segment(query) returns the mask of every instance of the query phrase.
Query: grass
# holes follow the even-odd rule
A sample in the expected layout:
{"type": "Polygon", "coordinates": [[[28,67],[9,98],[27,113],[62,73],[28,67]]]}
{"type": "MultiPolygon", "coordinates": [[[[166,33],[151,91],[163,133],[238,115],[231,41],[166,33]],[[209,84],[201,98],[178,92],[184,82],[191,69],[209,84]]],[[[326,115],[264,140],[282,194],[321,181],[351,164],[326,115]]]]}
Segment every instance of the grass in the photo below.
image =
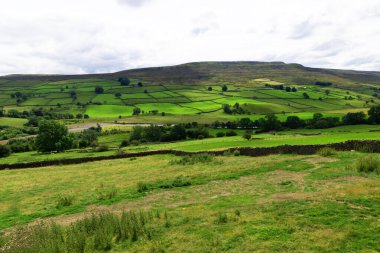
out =
{"type": "MultiPolygon", "coordinates": [[[[156,156],[140,158],[133,161],[129,159],[36,169],[0,172],[0,180],[7,183],[0,185],[1,206],[0,221],[2,228],[10,228],[16,223],[22,224],[38,218],[50,217],[44,226],[37,224],[29,230],[20,230],[13,238],[13,252],[32,252],[31,248],[42,253],[55,245],[64,248],[71,244],[74,235],[77,243],[89,251],[136,252],[221,252],[225,251],[240,252],[276,252],[280,251],[299,252],[376,252],[380,250],[377,243],[379,239],[378,226],[380,186],[378,173],[364,174],[344,168],[367,155],[359,152],[337,152],[332,159],[316,156],[279,155],[259,158],[227,156],[217,157],[218,163],[200,163],[181,165],[169,164],[173,156],[156,156]],[[144,230],[141,226],[137,237],[132,241],[133,222],[121,224],[127,215],[139,217],[141,208],[149,211],[143,212],[144,230]],[[56,195],[74,193],[75,199],[70,206],[56,208],[56,195]],[[117,195],[111,199],[98,199],[96,191],[102,183],[105,189],[118,188],[117,195]],[[167,183],[171,187],[159,187],[167,183]],[[80,234],[74,231],[87,231],[80,234]]],[[[9,239],[2,239],[2,245],[9,239]]]]}
{"type": "Polygon", "coordinates": [[[133,106],[117,105],[89,105],[91,106],[87,106],[86,113],[87,114],[92,118],[111,118],[109,117],[116,118],[122,116],[124,117],[132,115],[133,110],[133,106]]]}
{"type": "Polygon", "coordinates": [[[23,127],[24,124],[27,123],[27,119],[15,118],[11,118],[4,117],[0,118],[0,126],[20,127],[23,127]]]}

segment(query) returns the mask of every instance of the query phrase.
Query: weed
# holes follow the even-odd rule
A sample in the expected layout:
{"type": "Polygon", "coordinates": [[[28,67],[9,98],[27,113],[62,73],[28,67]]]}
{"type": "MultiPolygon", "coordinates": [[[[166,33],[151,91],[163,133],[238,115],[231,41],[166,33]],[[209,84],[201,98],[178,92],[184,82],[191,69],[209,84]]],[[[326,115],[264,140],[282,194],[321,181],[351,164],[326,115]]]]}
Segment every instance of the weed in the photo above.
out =
{"type": "Polygon", "coordinates": [[[116,197],[118,192],[118,190],[115,186],[111,186],[107,187],[103,184],[101,184],[99,188],[96,189],[97,197],[100,200],[112,199],[116,197]]]}

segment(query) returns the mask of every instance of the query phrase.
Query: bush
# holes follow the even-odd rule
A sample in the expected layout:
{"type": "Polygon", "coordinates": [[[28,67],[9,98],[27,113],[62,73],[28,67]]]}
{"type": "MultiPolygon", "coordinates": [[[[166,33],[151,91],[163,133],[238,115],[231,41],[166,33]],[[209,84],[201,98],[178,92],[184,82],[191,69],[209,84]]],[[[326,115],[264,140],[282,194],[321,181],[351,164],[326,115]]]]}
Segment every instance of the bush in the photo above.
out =
{"type": "Polygon", "coordinates": [[[130,142],[127,140],[123,140],[120,145],[120,147],[126,147],[130,145],[130,142]]]}
{"type": "Polygon", "coordinates": [[[7,145],[0,145],[0,158],[9,156],[11,154],[11,150],[9,146],[7,145]]]}
{"type": "Polygon", "coordinates": [[[217,132],[216,135],[216,137],[224,137],[226,134],[223,132],[217,132]]]}
{"type": "Polygon", "coordinates": [[[231,130],[229,131],[227,131],[225,135],[228,136],[237,136],[237,133],[235,131],[231,130]]]}
{"type": "Polygon", "coordinates": [[[240,156],[240,151],[239,150],[235,150],[233,153],[234,156],[240,156]]]}
{"type": "Polygon", "coordinates": [[[374,172],[378,174],[380,174],[380,160],[372,156],[366,156],[368,157],[363,157],[358,159],[354,164],[354,169],[355,169],[359,172],[370,173],[374,172]]]}
{"type": "Polygon", "coordinates": [[[336,154],[336,150],[332,148],[328,147],[323,147],[325,148],[321,148],[317,153],[319,155],[323,157],[326,157],[331,156],[335,154],[336,154]]]}
{"type": "Polygon", "coordinates": [[[159,184],[159,188],[171,188],[180,187],[189,186],[193,183],[191,183],[191,179],[188,177],[182,175],[168,181],[162,182],[159,184]]]}
{"type": "Polygon", "coordinates": [[[98,152],[104,152],[109,150],[109,147],[107,145],[103,144],[99,146],[98,146],[96,150],[98,152]]]}

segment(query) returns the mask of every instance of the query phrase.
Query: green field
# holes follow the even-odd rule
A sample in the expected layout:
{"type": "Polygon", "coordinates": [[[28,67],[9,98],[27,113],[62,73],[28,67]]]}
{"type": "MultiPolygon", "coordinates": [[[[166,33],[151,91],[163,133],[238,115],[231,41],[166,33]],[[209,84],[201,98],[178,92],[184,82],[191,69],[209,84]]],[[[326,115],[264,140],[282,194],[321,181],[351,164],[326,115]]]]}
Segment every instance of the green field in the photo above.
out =
{"type": "MultiPolygon", "coordinates": [[[[115,77],[110,78],[105,75],[100,77],[66,79],[62,77],[56,77],[65,80],[47,81],[42,77],[40,81],[17,80],[10,80],[0,84],[0,104],[6,112],[12,109],[20,111],[43,107],[47,110],[59,111],[58,104],[70,111],[79,104],[84,108],[80,111],[86,112],[91,118],[103,118],[116,119],[120,116],[124,118],[132,118],[131,107],[135,106],[139,107],[147,114],[156,110],[177,116],[206,114],[209,123],[218,120],[226,120],[235,119],[244,115],[228,115],[220,112],[216,114],[209,112],[221,111],[222,105],[239,103],[247,112],[244,116],[255,118],[267,113],[300,113],[309,117],[315,112],[327,114],[331,111],[341,114],[351,111],[367,111],[369,107],[380,104],[380,100],[368,94],[377,84],[352,86],[352,80],[333,77],[328,75],[323,76],[322,81],[328,76],[337,84],[330,87],[321,87],[316,85],[300,83],[294,78],[295,82],[285,80],[269,65],[264,65],[260,67],[260,71],[251,78],[246,79],[242,78],[232,82],[225,81],[233,77],[248,75],[253,75],[253,71],[245,73],[245,69],[259,67],[255,65],[250,66],[242,65],[240,74],[230,73],[231,77],[213,69],[218,69],[218,65],[204,63],[205,68],[215,75],[222,75],[208,82],[198,81],[194,75],[194,80],[185,81],[156,83],[151,77],[149,72],[138,77],[131,77],[131,84],[127,86],[121,86],[115,77]],[[264,86],[278,84],[298,88],[297,92],[288,92],[264,86]],[[12,90],[17,90],[28,97],[25,101],[17,102],[17,98],[11,98],[12,90]],[[94,90],[96,86],[102,86],[104,94],[96,94],[94,90]],[[223,92],[221,87],[226,84],[229,90],[223,92]],[[136,82],[143,82],[143,87],[136,86],[136,82]],[[309,94],[309,99],[303,98],[303,93],[309,94]],[[75,97],[70,97],[70,92],[75,92],[75,97]],[[272,73],[273,77],[267,78],[268,73],[272,73]],[[120,93],[120,98],[115,97],[116,93],[120,93]],[[95,103],[98,107],[94,110],[95,103]]],[[[289,75],[299,75],[304,78],[313,76],[311,72],[295,71],[294,66],[285,66],[289,68],[289,75]]],[[[152,123],[158,121],[152,118],[152,123]]],[[[162,123],[167,119],[161,118],[162,123]]]]}
{"type": "Polygon", "coordinates": [[[375,252],[379,250],[378,216],[380,212],[378,203],[380,194],[379,176],[375,174],[363,175],[347,167],[361,157],[369,155],[355,152],[342,152],[331,157],[283,155],[258,158],[242,157],[217,157],[206,163],[198,163],[191,165],[172,164],[171,161],[181,159],[173,156],[160,156],[89,163],[85,164],[0,172],[1,186],[1,201],[0,223],[2,229],[40,219],[64,225],[81,219],[92,213],[109,212],[117,214],[124,210],[156,210],[161,212],[163,222],[167,221],[166,225],[155,224],[157,233],[149,240],[141,238],[137,241],[124,244],[113,241],[112,248],[116,251],[150,252],[153,248],[173,252],[203,252],[222,251],[245,252],[249,251],[270,252],[284,251],[299,252],[375,252]],[[171,182],[179,177],[186,178],[188,186],[176,187],[164,189],[160,186],[171,182]],[[56,207],[61,196],[73,196],[71,205],[63,207],[56,207]],[[143,182],[151,187],[144,192],[137,192],[138,182],[143,182]]]}

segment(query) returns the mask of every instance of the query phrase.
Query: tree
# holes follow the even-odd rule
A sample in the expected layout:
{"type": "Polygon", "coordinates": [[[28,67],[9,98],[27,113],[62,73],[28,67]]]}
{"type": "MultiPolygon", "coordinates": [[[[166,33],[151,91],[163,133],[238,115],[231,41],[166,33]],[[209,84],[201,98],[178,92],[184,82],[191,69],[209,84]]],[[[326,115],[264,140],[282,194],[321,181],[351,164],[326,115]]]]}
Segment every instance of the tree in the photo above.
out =
{"type": "Polygon", "coordinates": [[[305,126],[305,122],[302,120],[297,116],[288,116],[285,122],[284,121],[284,126],[288,128],[293,129],[301,128],[305,126]]]}
{"type": "Polygon", "coordinates": [[[121,93],[115,93],[115,97],[120,98],[121,97],[121,93]]]}
{"type": "Polygon", "coordinates": [[[285,90],[287,92],[291,92],[291,88],[290,87],[286,87],[285,90]]]}
{"type": "Polygon", "coordinates": [[[330,90],[325,90],[325,94],[328,95],[330,94],[330,90]]]}
{"type": "Polygon", "coordinates": [[[208,91],[212,91],[212,87],[210,85],[208,88],[208,91]]]}
{"type": "Polygon", "coordinates": [[[130,136],[130,141],[136,140],[138,141],[142,139],[143,129],[143,127],[139,126],[134,126],[132,129],[130,136]]]}
{"type": "Polygon", "coordinates": [[[136,116],[140,114],[141,113],[141,109],[137,107],[136,106],[133,110],[133,115],[137,115],[136,116]]]}
{"type": "Polygon", "coordinates": [[[303,96],[305,99],[309,99],[310,98],[308,94],[305,92],[304,91],[303,96]]]}
{"type": "Polygon", "coordinates": [[[291,91],[293,92],[297,92],[297,90],[294,86],[291,91]]]}
{"type": "Polygon", "coordinates": [[[266,118],[261,118],[259,121],[259,125],[262,130],[265,131],[281,130],[281,123],[277,117],[273,114],[268,114],[264,117],[266,118]]]}
{"type": "Polygon", "coordinates": [[[222,91],[225,92],[228,90],[228,87],[225,85],[222,86],[222,91]]]}
{"type": "Polygon", "coordinates": [[[0,145],[0,158],[9,156],[11,154],[11,150],[9,146],[10,145],[0,145]]]}
{"type": "Polygon", "coordinates": [[[225,104],[224,103],[223,108],[224,113],[229,114],[233,113],[232,112],[231,106],[229,104],[225,104]]]}
{"type": "Polygon", "coordinates": [[[125,77],[125,78],[120,77],[119,76],[118,81],[121,85],[122,86],[127,86],[131,83],[130,82],[129,78],[125,77]]]}
{"type": "Polygon", "coordinates": [[[343,118],[343,124],[347,125],[351,125],[362,124],[366,122],[366,114],[365,116],[364,112],[358,112],[356,113],[347,113],[343,118]]]}
{"type": "Polygon", "coordinates": [[[70,91],[70,96],[72,99],[76,99],[77,97],[76,91],[70,91]]]}
{"type": "Polygon", "coordinates": [[[373,108],[372,106],[368,112],[368,117],[369,115],[368,121],[373,124],[380,124],[380,106],[373,106],[373,108]]]}
{"type": "Polygon", "coordinates": [[[137,86],[138,84],[138,87],[142,87],[143,86],[142,82],[138,82],[137,86]]]}
{"type": "Polygon", "coordinates": [[[48,152],[55,151],[60,152],[69,149],[73,146],[73,142],[74,140],[73,135],[69,134],[67,127],[57,122],[53,121],[42,121],[39,125],[38,135],[35,140],[35,143],[38,151],[43,152],[48,152]]]}
{"type": "Polygon", "coordinates": [[[102,87],[98,86],[96,86],[95,89],[95,93],[100,94],[101,94],[105,91],[104,90],[102,87]]]}
{"type": "Polygon", "coordinates": [[[145,88],[144,93],[148,93],[148,89],[147,91],[145,88]]]}
{"type": "Polygon", "coordinates": [[[242,137],[247,140],[249,141],[251,139],[252,135],[252,131],[249,130],[245,131],[245,132],[242,137]]]}

